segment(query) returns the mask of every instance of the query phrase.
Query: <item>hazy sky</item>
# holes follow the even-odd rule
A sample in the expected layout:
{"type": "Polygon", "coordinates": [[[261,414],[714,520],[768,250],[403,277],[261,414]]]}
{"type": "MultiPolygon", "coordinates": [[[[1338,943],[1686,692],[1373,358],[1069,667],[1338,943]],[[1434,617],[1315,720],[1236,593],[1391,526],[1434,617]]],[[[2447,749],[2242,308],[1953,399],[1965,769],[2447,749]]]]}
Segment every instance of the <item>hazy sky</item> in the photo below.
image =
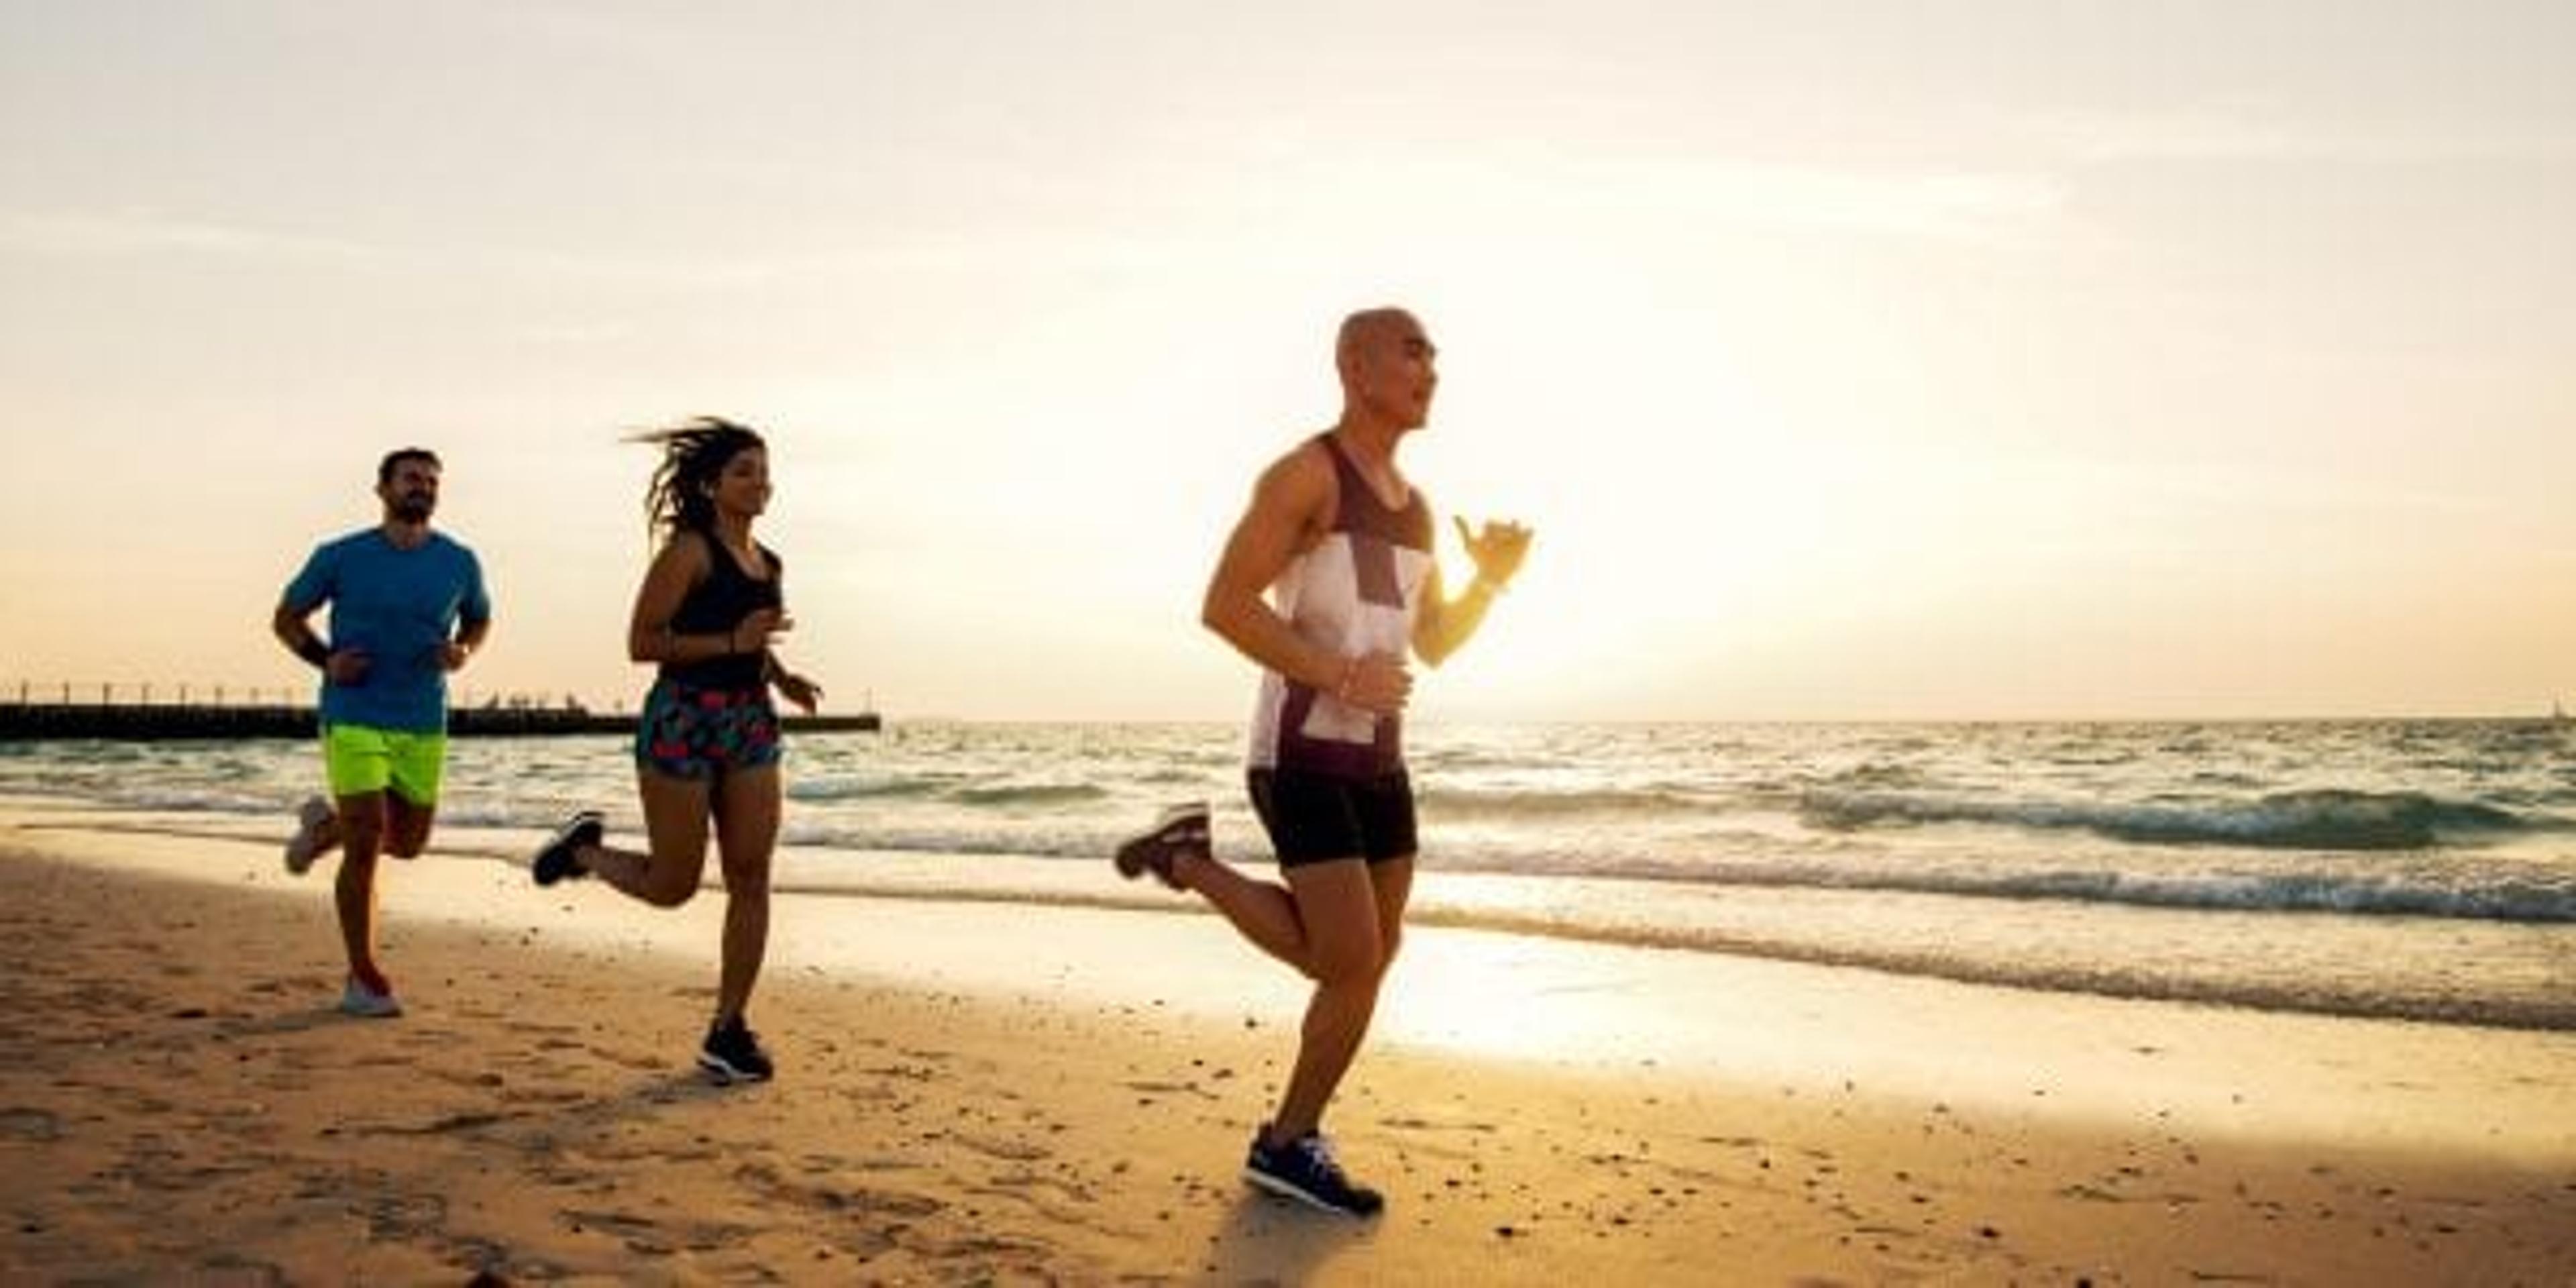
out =
{"type": "Polygon", "coordinates": [[[1232,718],[1249,709],[1252,672],[1195,624],[1203,577],[1259,466],[1335,413],[1329,333],[1351,307],[1407,303],[1443,345],[1441,397],[1403,459],[1442,512],[1530,521],[1539,545],[1483,637],[1420,690],[1435,718],[1837,718],[2538,712],[2576,683],[2576,5],[2532,3],[1416,3],[177,4],[0,2],[0,679],[300,685],[310,678],[265,633],[277,592],[316,540],[372,522],[375,457],[416,441],[448,459],[443,522],[485,557],[499,611],[466,685],[631,701],[647,678],[623,660],[624,615],[647,553],[639,506],[651,458],[619,433],[705,411],[764,426],[780,490],[762,533],[788,557],[794,657],[846,705],[991,718],[1232,718]]]}

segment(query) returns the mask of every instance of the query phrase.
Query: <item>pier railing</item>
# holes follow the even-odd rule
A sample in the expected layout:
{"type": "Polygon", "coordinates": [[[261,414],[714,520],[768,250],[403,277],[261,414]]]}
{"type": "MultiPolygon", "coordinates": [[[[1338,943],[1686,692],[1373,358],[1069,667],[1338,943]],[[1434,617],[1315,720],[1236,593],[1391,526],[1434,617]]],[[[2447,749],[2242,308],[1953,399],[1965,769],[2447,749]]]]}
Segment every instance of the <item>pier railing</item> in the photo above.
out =
{"type": "MultiPolygon", "coordinates": [[[[308,689],[102,683],[57,683],[22,682],[0,691],[0,741],[47,739],[153,740],[176,739],[311,738],[318,733],[318,717],[308,689]]],[[[636,718],[630,711],[595,711],[570,698],[546,702],[523,695],[468,695],[449,709],[450,736],[526,736],[631,733],[636,718]]],[[[877,731],[882,725],[878,713],[872,711],[784,717],[791,732],[877,731]]]]}

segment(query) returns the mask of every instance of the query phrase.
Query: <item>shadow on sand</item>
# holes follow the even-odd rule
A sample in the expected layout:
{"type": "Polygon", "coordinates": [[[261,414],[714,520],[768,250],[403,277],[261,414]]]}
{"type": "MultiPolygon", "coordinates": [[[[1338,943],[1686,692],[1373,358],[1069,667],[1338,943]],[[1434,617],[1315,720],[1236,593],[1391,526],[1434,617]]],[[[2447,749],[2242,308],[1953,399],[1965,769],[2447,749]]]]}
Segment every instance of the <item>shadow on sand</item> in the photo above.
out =
{"type": "Polygon", "coordinates": [[[1294,1285],[1309,1283],[1334,1258],[1353,1249],[1366,1248],[1377,1236],[1380,1221],[1355,1219],[1246,1189],[1213,1234],[1207,1263],[1211,1279],[1218,1283],[1294,1285]]]}

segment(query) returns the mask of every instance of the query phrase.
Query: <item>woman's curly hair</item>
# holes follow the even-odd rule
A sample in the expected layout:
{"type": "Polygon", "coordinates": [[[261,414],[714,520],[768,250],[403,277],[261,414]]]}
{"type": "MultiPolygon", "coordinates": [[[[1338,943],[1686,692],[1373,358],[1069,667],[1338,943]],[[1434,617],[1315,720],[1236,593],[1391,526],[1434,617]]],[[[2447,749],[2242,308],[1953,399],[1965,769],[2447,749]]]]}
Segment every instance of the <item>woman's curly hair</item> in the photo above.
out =
{"type": "Polygon", "coordinates": [[[719,417],[701,416],[674,427],[635,434],[628,440],[660,446],[664,454],[649,484],[645,504],[649,532],[667,539],[687,530],[709,535],[714,520],[713,487],[731,460],[746,449],[765,448],[764,439],[750,427],[719,417]]]}

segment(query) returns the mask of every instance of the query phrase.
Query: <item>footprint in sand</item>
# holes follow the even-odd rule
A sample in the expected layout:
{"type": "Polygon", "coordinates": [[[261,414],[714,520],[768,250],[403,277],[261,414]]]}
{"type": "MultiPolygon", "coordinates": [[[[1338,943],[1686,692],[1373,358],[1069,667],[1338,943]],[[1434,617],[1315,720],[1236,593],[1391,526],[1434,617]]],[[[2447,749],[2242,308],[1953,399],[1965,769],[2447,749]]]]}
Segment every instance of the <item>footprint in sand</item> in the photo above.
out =
{"type": "Polygon", "coordinates": [[[404,1241],[438,1232],[446,1220],[447,1206],[444,1198],[437,1195],[384,1195],[369,1201],[358,1213],[367,1220],[371,1239],[381,1241],[404,1241]]]}
{"type": "Polygon", "coordinates": [[[767,1164],[755,1164],[736,1169],[735,1178],[774,1200],[830,1212],[852,1212],[919,1219],[944,1211],[946,1204],[930,1196],[857,1187],[844,1190],[827,1185],[810,1185],[788,1180],[767,1164]]]}
{"type": "Polygon", "coordinates": [[[221,1253],[202,1261],[198,1268],[205,1278],[205,1283],[286,1285],[293,1282],[282,1267],[270,1262],[250,1259],[231,1253],[221,1253]]]}
{"type": "Polygon", "coordinates": [[[990,1157],[1013,1162],[1032,1162],[1052,1157],[1052,1151],[1044,1145],[1024,1140],[963,1133],[952,1133],[951,1138],[971,1149],[990,1157]]]}
{"type": "Polygon", "coordinates": [[[1014,1254],[1037,1259],[1035,1264],[1042,1265],[1052,1252],[1051,1246],[1035,1242],[988,1236],[976,1236],[939,1245],[938,1251],[941,1256],[962,1259],[990,1258],[1003,1254],[1014,1254]]]}
{"type": "Polygon", "coordinates": [[[493,1112],[469,1112],[449,1115],[418,1126],[394,1125],[360,1127],[358,1134],[396,1136],[416,1136],[439,1135],[472,1131],[503,1122],[518,1115],[493,1112]]]}
{"type": "Polygon", "coordinates": [[[1131,1080],[1120,1084],[1131,1090],[1148,1095],[1179,1094],[1194,1095],[1207,1100],[1220,1099],[1215,1094],[1193,1083],[1149,1080],[1131,1080]]]}
{"type": "Polygon", "coordinates": [[[482,1092],[498,1092],[506,1086],[506,1079],[498,1073],[487,1070],[470,1071],[455,1069],[431,1067],[421,1071],[424,1076],[463,1090],[482,1092]]]}
{"type": "Polygon", "coordinates": [[[682,1248],[694,1252],[718,1251],[736,1244],[759,1232],[750,1227],[722,1222],[686,1222],[667,1227],[653,1219],[624,1212],[592,1210],[571,1210],[562,1214],[578,1229],[595,1229],[622,1240],[629,1251],[644,1255],[667,1255],[682,1248]]]}
{"type": "Polygon", "coordinates": [[[1440,1132],[1491,1133],[1498,1130],[1498,1124],[1478,1121],[1440,1121],[1418,1116],[1398,1116],[1379,1118],[1380,1125],[1397,1130],[1440,1132]]]}
{"type": "Polygon", "coordinates": [[[0,1110],[0,1137],[40,1141],[52,1141],[61,1137],[60,1119],[49,1111],[28,1107],[10,1107],[0,1110]]]}
{"type": "Polygon", "coordinates": [[[628,1241],[631,1248],[636,1241],[652,1239],[659,1231],[659,1225],[650,1218],[617,1211],[571,1209],[561,1214],[576,1230],[597,1230],[628,1241]]]}

